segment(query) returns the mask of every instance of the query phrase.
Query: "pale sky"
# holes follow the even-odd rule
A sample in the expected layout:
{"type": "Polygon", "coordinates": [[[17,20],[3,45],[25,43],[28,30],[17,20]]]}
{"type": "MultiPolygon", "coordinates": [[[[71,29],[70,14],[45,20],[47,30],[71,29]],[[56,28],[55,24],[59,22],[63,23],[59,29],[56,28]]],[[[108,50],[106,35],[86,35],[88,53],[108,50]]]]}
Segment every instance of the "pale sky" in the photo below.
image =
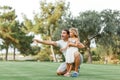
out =
{"type": "MultiPolygon", "coordinates": [[[[88,10],[93,10],[100,11],[104,9],[107,9],[120,10],[120,0],[66,0],[67,2],[69,1],[70,3],[70,10],[71,10],[73,15],[75,16],[78,15],[79,12],[82,12],[88,10]]],[[[39,6],[40,8],[39,4],[40,0],[0,0],[0,6],[7,5],[11,6],[12,7],[16,10],[16,14],[18,15],[18,19],[22,20],[21,14],[23,13],[26,14],[29,19],[32,19],[33,17],[33,12],[37,13],[38,11],[39,13],[39,6]]],[[[49,1],[56,1],[54,0],[46,0],[49,1]]]]}

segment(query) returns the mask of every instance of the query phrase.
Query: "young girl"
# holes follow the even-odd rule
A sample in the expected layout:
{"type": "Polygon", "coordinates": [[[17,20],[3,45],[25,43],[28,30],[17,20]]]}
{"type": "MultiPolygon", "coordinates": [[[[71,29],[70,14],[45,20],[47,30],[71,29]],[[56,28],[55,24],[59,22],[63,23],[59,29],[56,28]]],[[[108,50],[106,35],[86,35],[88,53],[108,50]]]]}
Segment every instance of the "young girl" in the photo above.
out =
{"type": "Polygon", "coordinates": [[[78,51],[78,48],[76,47],[72,47],[75,46],[81,42],[79,42],[78,30],[76,28],[70,28],[69,31],[70,32],[70,37],[68,41],[68,45],[64,48],[61,49],[61,51],[66,50],[66,56],[65,56],[65,59],[66,59],[66,64],[67,64],[67,72],[63,75],[69,77],[70,76],[70,73],[74,62],[74,53],[77,51],[78,51]],[[67,49],[67,50],[66,49],[67,49]]]}

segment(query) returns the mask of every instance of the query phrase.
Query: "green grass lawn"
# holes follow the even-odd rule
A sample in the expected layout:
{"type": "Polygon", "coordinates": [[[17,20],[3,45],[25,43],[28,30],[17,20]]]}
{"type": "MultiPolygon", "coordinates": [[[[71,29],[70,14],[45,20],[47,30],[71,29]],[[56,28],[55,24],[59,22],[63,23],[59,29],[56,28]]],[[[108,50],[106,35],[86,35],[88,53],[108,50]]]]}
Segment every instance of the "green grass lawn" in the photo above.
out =
{"type": "Polygon", "coordinates": [[[56,63],[44,62],[0,62],[0,80],[120,80],[120,65],[106,65],[90,64],[82,64],[80,74],[80,76],[76,78],[69,77],[57,76],[56,74],[56,70],[60,63],[56,63]]]}

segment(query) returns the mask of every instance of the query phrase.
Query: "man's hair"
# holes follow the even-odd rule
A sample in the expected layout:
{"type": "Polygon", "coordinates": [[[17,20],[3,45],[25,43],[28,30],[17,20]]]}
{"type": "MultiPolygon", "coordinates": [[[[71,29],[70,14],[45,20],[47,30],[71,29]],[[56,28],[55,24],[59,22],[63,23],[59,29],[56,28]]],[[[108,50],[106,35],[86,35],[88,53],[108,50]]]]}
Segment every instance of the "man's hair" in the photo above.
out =
{"type": "Polygon", "coordinates": [[[67,29],[63,29],[63,31],[66,31],[69,36],[70,33],[68,29],[67,29]]]}

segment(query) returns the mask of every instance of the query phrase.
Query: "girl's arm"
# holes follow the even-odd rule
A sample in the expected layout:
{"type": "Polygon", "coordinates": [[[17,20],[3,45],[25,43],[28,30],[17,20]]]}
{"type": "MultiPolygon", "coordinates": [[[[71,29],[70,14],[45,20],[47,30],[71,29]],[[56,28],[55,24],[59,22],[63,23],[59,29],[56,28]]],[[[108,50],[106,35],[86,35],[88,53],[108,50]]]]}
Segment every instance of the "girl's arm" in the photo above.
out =
{"type": "Polygon", "coordinates": [[[75,41],[75,43],[69,43],[69,46],[77,47],[77,46],[79,42],[78,38],[76,38],[75,41]]]}
{"type": "Polygon", "coordinates": [[[82,44],[81,42],[77,44],[77,47],[80,48],[85,48],[85,45],[84,47],[83,42],[82,44]]]}
{"type": "Polygon", "coordinates": [[[85,46],[80,42],[78,38],[76,39],[76,43],[69,43],[69,46],[71,46],[79,48],[84,48],[85,46]]]}

